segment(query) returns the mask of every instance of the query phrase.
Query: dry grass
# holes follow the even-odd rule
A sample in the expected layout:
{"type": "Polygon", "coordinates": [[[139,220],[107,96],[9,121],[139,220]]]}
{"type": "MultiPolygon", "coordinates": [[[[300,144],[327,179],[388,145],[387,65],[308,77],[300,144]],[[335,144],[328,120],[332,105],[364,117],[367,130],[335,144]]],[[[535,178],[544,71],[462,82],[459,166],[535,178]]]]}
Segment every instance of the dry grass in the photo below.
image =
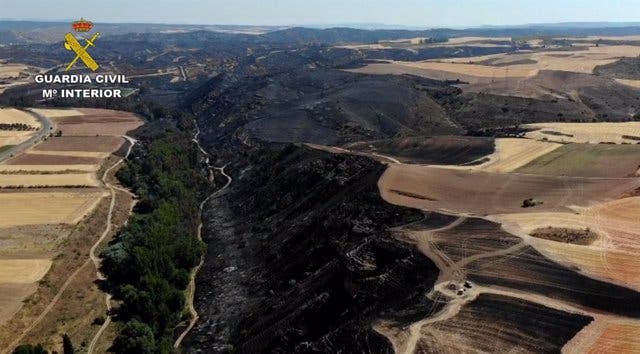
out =
{"type": "Polygon", "coordinates": [[[532,161],[515,171],[519,173],[584,177],[627,177],[636,175],[640,161],[640,145],[636,144],[566,144],[561,147],[532,161]]]}
{"type": "MultiPolygon", "coordinates": [[[[40,127],[40,123],[34,117],[29,114],[19,110],[10,108],[0,108],[0,124],[6,124],[19,123],[26,124],[35,128],[40,127]]],[[[0,147],[10,145],[17,145],[29,139],[36,131],[8,131],[0,130],[0,147]]],[[[1,64],[0,68],[2,68],[1,64]]]]}
{"type": "Polygon", "coordinates": [[[615,79],[618,83],[635,88],[640,88],[640,80],[621,79],[615,79]]]}
{"type": "Polygon", "coordinates": [[[545,211],[571,211],[567,206],[577,205],[586,207],[621,195],[627,191],[640,186],[640,180],[634,178],[620,179],[593,179],[574,177],[566,177],[510,174],[476,171],[456,170],[427,166],[392,164],[385,172],[378,183],[381,195],[387,201],[393,204],[420,209],[478,215],[483,215],[545,211]],[[534,198],[545,203],[532,208],[524,209],[520,207],[526,198],[534,198]],[[421,196],[425,199],[413,198],[391,192],[393,189],[421,196]]]}
{"type": "Polygon", "coordinates": [[[38,193],[36,192],[0,193],[0,203],[3,207],[3,211],[0,215],[0,227],[7,227],[24,225],[43,224],[57,224],[59,223],[70,224],[76,223],[86,215],[91,212],[97,204],[106,193],[96,193],[48,192],[38,193]]]}
{"type": "Polygon", "coordinates": [[[379,43],[371,44],[347,45],[337,46],[337,48],[360,49],[378,49],[401,48],[406,49],[428,47],[443,47],[450,46],[461,47],[465,46],[482,47],[508,47],[511,45],[501,43],[499,42],[511,41],[511,37],[475,37],[469,36],[467,37],[462,37],[450,38],[447,42],[437,43],[423,43],[421,42],[427,38],[423,37],[409,38],[394,40],[389,40],[379,41],[379,43]]]}
{"type": "Polygon", "coordinates": [[[419,62],[404,62],[396,61],[385,64],[372,64],[350,71],[374,74],[411,74],[441,80],[459,80],[473,84],[486,83],[499,80],[533,77],[543,70],[562,71],[591,74],[596,66],[610,64],[622,57],[635,57],[640,55],[640,47],[636,46],[622,45],[618,46],[610,46],[590,47],[573,51],[553,52],[522,52],[515,54],[499,54],[471,57],[431,60],[419,62]],[[486,65],[487,61],[491,61],[492,65],[486,65]],[[523,59],[531,63],[522,63],[523,59]],[[491,66],[499,63],[502,66],[491,66]]]}
{"type": "Polygon", "coordinates": [[[527,132],[526,137],[537,140],[561,141],[565,142],[582,143],[601,143],[605,142],[618,143],[629,143],[633,141],[623,138],[623,136],[640,136],[640,122],[623,122],[621,123],[538,123],[525,125],[525,127],[539,129],[528,133],[527,132]],[[554,132],[557,134],[549,134],[549,132],[554,132]],[[556,135],[560,133],[564,135],[556,135]]]}
{"type": "Polygon", "coordinates": [[[48,271],[52,263],[50,259],[0,259],[0,283],[32,283],[41,279],[48,271]]]}
{"type": "Polygon", "coordinates": [[[23,187],[41,187],[45,186],[50,187],[60,187],[89,186],[98,187],[99,183],[94,173],[74,173],[72,174],[30,174],[26,175],[22,174],[8,174],[0,175],[0,187],[11,187],[15,188],[16,186],[23,187]]]}
{"type": "Polygon", "coordinates": [[[561,144],[538,141],[529,139],[507,138],[499,138],[495,140],[495,152],[487,157],[488,161],[478,165],[460,166],[441,166],[442,168],[468,170],[478,170],[490,172],[511,172],[562,146],[561,144]]]}
{"type": "Polygon", "coordinates": [[[99,165],[93,164],[75,164],[69,165],[61,164],[59,165],[0,165],[0,173],[7,174],[11,173],[22,174],[28,174],[40,172],[46,172],[50,173],[53,172],[76,171],[83,171],[92,172],[98,171],[99,165]]]}
{"type": "Polygon", "coordinates": [[[60,155],[40,154],[38,150],[32,153],[30,152],[19,155],[5,162],[8,165],[75,165],[81,165],[92,164],[99,165],[103,159],[95,157],[84,157],[60,155]]]}
{"type": "MultiPolygon", "coordinates": [[[[104,230],[106,217],[111,199],[105,198],[99,204],[94,213],[76,226],[64,242],[60,242],[56,251],[61,253],[56,257],[51,270],[42,281],[47,285],[40,286],[8,324],[0,328],[0,348],[12,341],[12,334],[19,333],[36,318],[58,290],[61,284],[67,280],[69,274],[79,268],[81,269],[53,308],[28,335],[24,341],[42,343],[48,348],[62,353],[60,334],[68,333],[78,352],[86,352],[86,347],[100,326],[92,325],[94,318],[105,315],[104,295],[95,284],[95,268],[88,260],[87,255],[91,246],[104,230]]],[[[126,193],[117,191],[112,221],[114,226],[103,246],[118,232],[120,226],[126,222],[133,199],[126,193]]],[[[117,324],[113,324],[108,329],[96,352],[103,353],[114,338],[117,324]]],[[[111,183],[116,183],[112,172],[109,177],[111,183]]],[[[111,158],[107,163],[111,164],[115,159],[111,158]]]]}
{"type": "Polygon", "coordinates": [[[40,155],[53,155],[57,156],[80,157],[86,157],[104,159],[111,154],[107,152],[102,152],[80,151],[50,151],[44,150],[34,149],[33,153],[40,155]]]}
{"type": "Polygon", "coordinates": [[[596,41],[599,39],[603,40],[622,41],[640,41],[640,36],[636,35],[629,35],[627,36],[596,36],[574,37],[559,37],[556,39],[575,41],[577,40],[582,41],[586,40],[589,41],[596,41]]]}
{"type": "Polygon", "coordinates": [[[119,136],[124,135],[128,132],[137,128],[142,125],[142,122],[124,122],[102,123],[67,124],[63,122],[58,124],[59,129],[61,130],[64,136],[119,136]]]}
{"type": "Polygon", "coordinates": [[[640,55],[640,47],[636,46],[622,45],[617,46],[605,46],[582,48],[576,48],[578,50],[557,52],[553,51],[531,52],[521,52],[515,55],[509,54],[501,54],[461,58],[455,58],[431,61],[442,61],[450,63],[476,63],[484,61],[488,59],[517,57],[519,59],[530,59],[538,62],[535,64],[530,64],[512,65],[518,67],[525,67],[534,70],[559,70],[591,73],[595,66],[607,64],[612,62],[622,57],[635,57],[640,55]]]}
{"type": "Polygon", "coordinates": [[[119,149],[124,144],[125,140],[120,137],[103,136],[97,137],[68,137],[64,136],[62,137],[51,137],[34,148],[35,151],[68,151],[91,152],[97,152],[110,153],[119,149]]]}
{"type": "MultiPolygon", "coordinates": [[[[95,272],[87,256],[89,248],[102,233],[109,204],[106,191],[96,188],[70,188],[80,186],[99,186],[97,172],[104,163],[112,164],[117,158],[108,156],[119,149],[125,141],[119,136],[142,122],[132,113],[100,110],[45,110],[38,112],[50,117],[64,128],[66,119],[68,130],[81,131],[86,137],[69,137],[53,138],[0,165],[0,203],[2,210],[0,214],[0,257],[0,349],[7,345],[38,317],[71,273],[78,274],[57,303],[35,328],[28,333],[24,341],[43,343],[49,348],[61,350],[60,333],[68,333],[80,350],[85,349],[82,344],[90,341],[98,327],[90,325],[96,316],[104,315],[104,298],[95,285],[95,272]],[[52,264],[49,259],[55,256],[50,272],[33,266],[26,267],[23,259],[30,257],[52,264]],[[15,277],[28,278],[31,283],[16,283],[15,277]],[[96,137],[101,134],[114,136],[96,137]],[[41,278],[40,284],[33,283],[41,278]],[[26,187],[44,187],[39,189],[26,187]]],[[[122,225],[126,220],[131,198],[123,193],[118,193],[113,225],[122,225]],[[119,205],[126,201],[126,207],[119,205]]],[[[118,230],[114,226],[112,234],[118,230]]]]}
{"type": "Polygon", "coordinates": [[[24,136],[18,136],[6,137],[0,136],[0,147],[5,146],[12,145],[16,145],[21,143],[29,139],[28,135],[24,136]]]}
{"type": "Polygon", "coordinates": [[[20,309],[22,305],[22,301],[32,294],[37,288],[37,284],[33,283],[0,283],[0,325],[2,325],[12,318],[20,309]]]}
{"type": "Polygon", "coordinates": [[[640,352],[640,338],[637,333],[640,333],[640,323],[612,323],[605,326],[601,333],[596,337],[595,341],[588,349],[587,353],[591,354],[610,353],[636,353],[640,352]]]}
{"type": "Polygon", "coordinates": [[[109,136],[121,136],[143,124],[142,122],[134,113],[101,109],[80,108],[82,109],[62,110],[38,110],[56,123],[58,129],[61,130],[64,137],[71,136],[84,136],[88,137],[109,136]]]}
{"type": "Polygon", "coordinates": [[[496,172],[511,172],[523,166],[539,157],[544,155],[562,146],[561,144],[542,142],[526,139],[521,139],[506,138],[502,139],[496,139],[496,152],[488,157],[491,159],[488,162],[476,167],[482,170],[496,172]]]}
{"type": "Polygon", "coordinates": [[[27,68],[27,66],[22,64],[1,64],[0,62],[0,79],[15,78],[19,76],[21,72],[25,71],[27,68]]]}
{"type": "Polygon", "coordinates": [[[0,124],[5,124],[20,123],[32,126],[38,128],[40,125],[39,121],[31,115],[25,112],[16,109],[10,108],[0,108],[0,124]]]}
{"type": "Polygon", "coordinates": [[[36,289],[36,282],[40,280],[48,271],[52,263],[49,259],[0,259],[0,325],[9,320],[19,309],[23,300],[33,293],[36,289]]]}
{"type": "Polygon", "coordinates": [[[506,41],[511,41],[511,37],[482,37],[466,36],[468,37],[463,37],[449,38],[448,42],[446,43],[453,44],[461,44],[479,42],[488,42],[501,41],[499,42],[506,41]]]}
{"type": "Polygon", "coordinates": [[[72,116],[77,116],[84,115],[84,113],[78,110],[72,109],[38,109],[34,108],[33,111],[40,114],[45,116],[48,118],[56,118],[72,116]]]}
{"type": "Polygon", "coordinates": [[[461,74],[467,76],[471,76],[483,78],[496,78],[519,77],[526,77],[534,75],[537,73],[537,69],[530,64],[520,65],[515,65],[502,67],[472,64],[467,64],[447,62],[435,62],[428,61],[424,62],[393,62],[393,64],[398,65],[445,72],[455,74],[461,74]]]}
{"type": "Polygon", "coordinates": [[[568,266],[577,267],[584,273],[596,278],[640,290],[640,262],[637,256],[640,252],[640,229],[638,225],[638,215],[640,215],[640,196],[615,200],[584,209],[577,209],[578,213],[555,212],[499,215],[492,216],[493,220],[500,222],[507,231],[515,235],[522,237],[545,256],[568,266]],[[600,235],[598,240],[587,246],[575,245],[528,237],[535,229],[550,226],[560,228],[587,228],[600,235]]]}

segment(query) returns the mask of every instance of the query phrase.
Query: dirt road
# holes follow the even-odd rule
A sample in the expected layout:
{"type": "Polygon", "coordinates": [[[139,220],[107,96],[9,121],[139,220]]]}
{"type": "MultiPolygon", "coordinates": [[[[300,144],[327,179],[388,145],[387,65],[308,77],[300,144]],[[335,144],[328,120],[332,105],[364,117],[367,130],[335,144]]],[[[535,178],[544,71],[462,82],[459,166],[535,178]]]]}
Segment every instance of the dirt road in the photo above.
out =
{"type": "MultiPolygon", "coordinates": [[[[585,337],[597,338],[606,326],[612,323],[627,328],[640,328],[640,321],[634,318],[618,315],[587,307],[579,302],[574,303],[570,301],[520,289],[503,287],[494,285],[473,283],[468,279],[467,270],[472,264],[481,261],[484,266],[518,256],[530,246],[528,236],[513,232],[509,233],[520,238],[519,242],[510,243],[503,248],[489,248],[477,254],[467,254],[463,246],[462,259],[453,260],[446,247],[441,248],[438,237],[432,237],[435,233],[447,231],[459,226],[472,214],[465,207],[474,200],[473,193],[462,193],[458,199],[460,204],[440,212],[459,217],[446,226],[431,230],[405,230],[401,227],[393,228],[394,232],[403,233],[401,240],[412,239],[422,253],[434,262],[439,271],[439,275],[432,288],[426,295],[429,299],[444,306],[435,313],[435,307],[429,315],[400,329],[396,324],[382,320],[374,325],[374,329],[389,340],[396,353],[412,354],[419,350],[419,344],[434,323],[450,320],[455,317],[469,304],[475,301],[482,293],[512,298],[572,314],[577,314],[594,318],[600,325],[590,329],[586,327],[577,334],[578,339],[564,345],[572,345],[567,348],[587,348],[585,337]]],[[[335,154],[350,154],[366,156],[390,165],[381,180],[391,171],[399,171],[394,188],[400,183],[410,181],[412,170],[426,167],[410,164],[402,164],[394,158],[378,154],[357,152],[338,147],[307,144],[307,146],[335,154]]],[[[571,201],[574,196],[584,194],[587,186],[596,184],[607,180],[601,177],[586,178],[580,177],[552,176],[552,180],[560,180],[556,197],[558,207],[577,204],[571,201]],[[583,181],[584,183],[573,186],[574,181],[583,181]]],[[[473,178],[468,181],[478,184],[473,190],[487,190],[492,191],[478,203],[480,210],[486,210],[497,205],[495,198],[512,186],[518,178],[539,178],[535,175],[511,172],[509,173],[494,173],[490,177],[502,177],[501,181],[493,186],[473,178]]],[[[433,206],[426,203],[410,204],[414,201],[405,198],[396,204],[408,207],[413,207],[427,211],[434,211],[433,206]]],[[[417,179],[416,185],[433,187],[435,183],[427,178],[417,179]]],[[[434,200],[444,200],[451,197],[451,188],[448,184],[443,190],[447,198],[434,197],[434,200]]],[[[490,212],[476,217],[490,221],[494,218],[490,212]]],[[[626,178],[617,181],[629,181],[631,187],[638,179],[626,178]]],[[[423,174],[428,177],[438,172],[435,168],[423,174]]],[[[593,199],[606,192],[605,188],[594,195],[593,199]]],[[[414,194],[434,196],[434,193],[427,192],[414,194]]],[[[517,208],[506,212],[519,213],[519,202],[517,208]]],[[[613,336],[618,335],[612,329],[613,336]]],[[[451,171],[444,166],[439,167],[451,171]]],[[[571,208],[569,212],[576,213],[571,208]]],[[[622,193],[616,193],[613,197],[622,193]]]]}
{"type": "MultiPolygon", "coordinates": [[[[113,185],[107,181],[108,175],[113,169],[120,165],[123,161],[127,159],[131,152],[136,140],[131,137],[125,135],[124,137],[129,143],[129,147],[125,156],[105,171],[102,178],[102,182],[110,189],[111,199],[109,210],[107,217],[107,225],[101,236],[91,248],[90,251],[90,259],[93,263],[96,269],[96,275],[99,280],[105,280],[106,278],[100,270],[101,260],[95,253],[99,246],[109,234],[112,229],[112,216],[115,205],[116,197],[116,190],[124,191],[129,194],[133,195],[130,191],[113,185]]],[[[93,353],[98,340],[111,321],[111,317],[110,313],[111,307],[111,301],[112,295],[107,293],[105,296],[106,309],[107,318],[93,338],[87,350],[89,354],[93,353]]],[[[130,216],[132,212],[133,204],[132,205],[129,214],[130,216]]]]}
{"type": "MultiPolygon", "coordinates": [[[[129,155],[135,142],[133,138],[126,136],[125,137],[131,144],[125,157],[119,160],[106,170],[102,178],[103,183],[111,190],[111,201],[108,213],[105,230],[102,235],[91,248],[90,253],[90,257],[77,269],[72,273],[58,291],[54,297],[31,325],[30,325],[1,353],[7,353],[18,345],[30,331],[38,325],[52,309],[57,303],[62,295],[80,271],[92,261],[99,266],[99,260],[95,255],[95,250],[112,228],[112,216],[115,205],[115,187],[107,182],[106,178],[109,172],[123,162],[129,155]]],[[[104,279],[104,277],[98,270],[98,279],[104,279]]],[[[105,327],[104,323],[98,333],[102,333],[105,327]]],[[[95,336],[92,345],[98,339],[95,336]]],[[[108,325],[107,321],[104,322],[108,325]]]]}
{"type": "MultiPolygon", "coordinates": [[[[202,220],[202,216],[203,208],[209,200],[220,194],[228,188],[232,181],[232,177],[225,172],[226,165],[221,167],[217,167],[210,165],[210,159],[209,155],[202,147],[198,139],[200,131],[196,121],[196,132],[192,141],[196,143],[199,149],[205,157],[205,162],[209,172],[209,179],[212,180],[213,174],[212,170],[216,170],[224,176],[227,180],[226,184],[221,188],[211,194],[199,204],[199,214],[200,222],[198,226],[197,234],[198,240],[202,241],[202,229],[203,225],[202,220]]],[[[179,348],[182,342],[186,336],[194,326],[197,321],[199,316],[194,306],[195,288],[195,278],[204,261],[204,255],[201,256],[199,264],[191,272],[186,305],[191,316],[188,326],[185,329],[176,340],[174,344],[175,349],[179,348]]]]}

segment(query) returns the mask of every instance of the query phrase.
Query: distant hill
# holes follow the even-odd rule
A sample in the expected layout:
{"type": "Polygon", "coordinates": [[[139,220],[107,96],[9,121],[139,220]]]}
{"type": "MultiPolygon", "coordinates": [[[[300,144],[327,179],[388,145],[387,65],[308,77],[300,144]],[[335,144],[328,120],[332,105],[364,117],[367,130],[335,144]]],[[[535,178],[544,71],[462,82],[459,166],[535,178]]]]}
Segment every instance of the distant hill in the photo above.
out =
{"type": "Polygon", "coordinates": [[[260,36],[269,42],[306,43],[318,43],[335,44],[358,43],[375,43],[381,40],[391,40],[420,37],[430,37],[436,32],[432,30],[424,31],[400,30],[369,30],[340,27],[342,28],[315,29],[300,27],[296,27],[277,31],[270,32],[260,36]]]}
{"type": "MultiPolygon", "coordinates": [[[[607,36],[640,35],[640,23],[631,22],[621,23],[596,22],[590,23],[531,24],[515,26],[487,26],[463,29],[439,28],[419,30],[411,29],[392,29],[382,25],[380,29],[344,27],[321,28],[315,27],[257,26],[229,25],[191,25],[169,24],[96,23],[96,26],[104,36],[120,35],[136,33],[169,34],[203,31],[239,35],[251,35],[256,43],[289,44],[324,44],[328,45],[351,44],[367,44],[385,40],[392,40],[421,37],[441,38],[467,36],[508,37],[539,36],[607,36]]],[[[0,44],[57,43],[70,28],[69,22],[51,22],[0,20],[0,44]]]]}

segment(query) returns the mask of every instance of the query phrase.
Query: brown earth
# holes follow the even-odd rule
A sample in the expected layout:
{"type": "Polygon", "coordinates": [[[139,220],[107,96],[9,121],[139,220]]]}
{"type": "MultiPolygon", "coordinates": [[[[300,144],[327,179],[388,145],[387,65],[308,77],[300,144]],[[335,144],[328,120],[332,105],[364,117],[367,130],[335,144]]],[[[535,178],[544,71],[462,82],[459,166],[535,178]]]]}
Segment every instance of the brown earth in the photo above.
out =
{"type": "Polygon", "coordinates": [[[6,162],[7,165],[72,165],[76,164],[83,165],[92,164],[96,165],[100,163],[102,159],[93,157],[65,156],[30,153],[26,153],[13,158],[6,162]]]}
{"type": "MultiPolygon", "coordinates": [[[[11,312],[19,311],[7,323],[0,322],[0,350],[23,343],[40,343],[61,353],[61,334],[68,333],[77,350],[85,350],[100,326],[92,326],[94,318],[105,315],[104,294],[95,286],[96,271],[88,255],[90,249],[103,232],[109,203],[103,188],[53,188],[44,188],[0,190],[0,197],[11,212],[2,214],[8,220],[0,220],[0,241],[2,261],[18,263],[26,257],[37,257],[54,261],[45,277],[29,286],[21,296],[30,296],[23,304],[18,298],[11,302],[11,312]],[[73,226],[62,227],[60,223],[68,223],[73,226]]],[[[48,115],[57,123],[71,118],[73,129],[95,130],[88,137],[70,137],[65,135],[54,138],[0,166],[0,183],[11,184],[18,182],[40,186],[76,183],[86,181],[97,184],[97,177],[120,158],[114,156],[103,157],[116,152],[125,144],[120,135],[142,124],[132,113],[100,110],[88,110],[84,112],[48,110],[40,113],[48,115]],[[95,116],[68,116],[95,112],[95,116]],[[95,137],[106,132],[117,136],[95,137]],[[93,120],[101,123],[82,123],[93,120]],[[77,170],[91,172],[78,174],[77,170]],[[39,169],[46,173],[38,174],[39,169]]],[[[112,236],[127,219],[132,197],[117,191],[113,220],[112,236]]]]}
{"type": "Polygon", "coordinates": [[[63,136],[120,136],[125,134],[129,131],[133,130],[139,127],[142,123],[134,122],[124,122],[102,123],[67,124],[63,122],[57,124],[58,128],[62,131],[63,136]]]}
{"type": "Polygon", "coordinates": [[[77,110],[85,115],[63,116],[56,116],[52,118],[56,124],[57,128],[61,131],[63,136],[121,136],[143,124],[141,121],[134,113],[101,109],[93,109],[83,108],[77,110]]]}
{"type": "MultiPolygon", "coordinates": [[[[104,198],[92,214],[74,228],[71,234],[56,246],[54,252],[56,255],[51,271],[39,282],[45,286],[40,286],[10,322],[0,327],[0,350],[14,340],[16,335],[34,321],[73,272],[79,271],[57,302],[32,330],[25,334],[24,342],[35,343],[43,343],[46,347],[62,352],[61,334],[68,333],[76,348],[82,350],[92,339],[99,326],[92,323],[96,318],[105,315],[104,295],[95,284],[96,272],[88,257],[89,249],[104,230],[106,217],[110,202],[109,198],[104,198]]],[[[116,203],[112,220],[115,227],[102,245],[106,245],[109,240],[127,220],[132,199],[130,195],[116,190],[116,203]]],[[[110,158],[106,165],[112,164],[116,159],[110,158]]],[[[109,178],[114,183],[114,170],[109,178]]]]}
{"type": "Polygon", "coordinates": [[[65,136],[61,137],[52,137],[48,139],[34,148],[34,151],[76,151],[99,152],[112,152],[118,150],[124,143],[124,139],[119,137],[106,136],[82,137],[65,136]]]}
{"type": "Polygon", "coordinates": [[[391,204],[402,205],[425,210],[464,213],[483,215],[545,211],[571,211],[566,206],[576,205],[588,206],[600,201],[618,197],[627,191],[637,188],[640,184],[639,179],[612,179],[600,178],[596,179],[497,173],[478,171],[452,170],[426,166],[392,164],[385,172],[378,183],[382,197],[391,204]],[[521,209],[523,199],[534,198],[544,203],[533,208],[521,209]],[[391,190],[398,190],[422,196],[426,199],[417,199],[392,193],[391,190]]]}

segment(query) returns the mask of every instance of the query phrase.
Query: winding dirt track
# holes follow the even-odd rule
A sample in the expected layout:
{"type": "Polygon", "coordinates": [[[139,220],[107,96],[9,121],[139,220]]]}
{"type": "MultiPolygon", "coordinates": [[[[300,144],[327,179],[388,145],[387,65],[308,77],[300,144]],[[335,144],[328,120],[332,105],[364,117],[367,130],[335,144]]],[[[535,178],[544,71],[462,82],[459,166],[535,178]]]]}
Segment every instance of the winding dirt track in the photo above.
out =
{"type": "MultiPolygon", "coordinates": [[[[115,204],[115,191],[116,187],[108,183],[106,179],[109,172],[123,162],[129,155],[135,142],[133,138],[126,136],[125,137],[131,144],[125,157],[119,160],[106,170],[102,178],[103,183],[111,190],[111,201],[105,230],[102,235],[91,248],[90,253],[90,257],[79,267],[71,274],[50,302],[31,325],[24,329],[20,335],[2,352],[7,354],[11,348],[16,347],[33,328],[38,325],[57,303],[62,295],[80,271],[92,261],[98,266],[100,261],[95,255],[95,250],[101,242],[111,230],[112,226],[111,220],[115,204]]],[[[110,320],[109,316],[92,342],[93,345],[104,329],[110,320]]],[[[98,279],[104,279],[104,277],[98,270],[98,279]]],[[[92,347],[90,347],[88,352],[91,353],[92,347]]]]}
{"type": "MultiPolygon", "coordinates": [[[[202,241],[202,226],[203,228],[202,218],[203,208],[210,199],[225,191],[232,181],[232,177],[225,172],[226,165],[221,167],[212,166],[210,163],[210,159],[209,154],[202,147],[198,139],[200,132],[197,122],[195,122],[196,132],[192,141],[197,144],[198,148],[205,157],[205,162],[208,168],[210,182],[213,178],[213,174],[212,170],[216,170],[224,176],[227,180],[226,184],[221,188],[210,195],[199,204],[199,216],[200,222],[198,226],[197,233],[198,240],[202,241]]],[[[186,305],[191,316],[188,326],[185,329],[176,340],[173,348],[178,349],[186,336],[194,326],[199,318],[199,316],[194,306],[194,300],[196,287],[195,284],[195,279],[198,272],[204,262],[204,255],[202,255],[198,264],[191,272],[186,305]]]]}
{"type": "MultiPolygon", "coordinates": [[[[109,212],[107,218],[107,225],[101,236],[91,248],[90,251],[90,259],[93,263],[96,269],[96,275],[99,281],[105,280],[106,278],[100,270],[101,260],[96,254],[95,252],[104,239],[108,236],[112,229],[112,216],[115,205],[116,197],[116,190],[123,191],[135,197],[130,191],[111,184],[107,182],[108,173],[123,162],[129,156],[137,140],[125,135],[123,136],[130,144],[130,145],[125,156],[105,171],[102,178],[102,182],[110,189],[111,197],[109,212]]],[[[96,344],[101,335],[111,322],[111,317],[110,313],[111,307],[111,301],[112,295],[108,293],[105,296],[105,301],[107,310],[106,312],[107,316],[104,322],[98,331],[94,336],[87,350],[89,354],[93,353],[96,344]]],[[[129,211],[129,215],[131,215],[135,200],[129,211]]]]}
{"type": "MultiPolygon", "coordinates": [[[[434,230],[410,231],[403,231],[401,227],[394,229],[415,241],[418,249],[435,263],[440,273],[432,289],[426,296],[432,300],[438,302],[445,301],[447,302],[441,310],[404,328],[398,328],[384,320],[374,326],[374,329],[390,341],[396,353],[412,354],[416,352],[424,327],[430,324],[453,318],[468,304],[473,301],[481,294],[490,294],[514,298],[537,304],[560,311],[592,317],[598,325],[588,326],[582,329],[570,342],[566,343],[563,352],[584,352],[584,349],[593,349],[592,342],[605,335],[612,337],[609,342],[617,343],[619,335],[615,328],[608,333],[603,332],[607,325],[627,326],[627,331],[635,331],[640,328],[640,320],[599,311],[559,299],[515,289],[491,285],[475,284],[461,296],[457,292],[465,281],[465,268],[472,263],[484,259],[491,263],[509,257],[515,256],[531,243],[531,238],[518,233],[508,232],[520,238],[520,242],[503,249],[497,249],[465,257],[454,262],[445,251],[438,248],[437,244],[429,236],[436,232],[449,230],[463,223],[469,214],[464,212],[463,208],[455,208],[448,213],[459,217],[448,225],[434,230]],[[451,284],[455,285],[452,289],[451,284]]],[[[411,169],[411,166],[400,165],[388,156],[369,154],[369,157],[380,160],[390,165],[385,174],[390,170],[411,169]]],[[[558,205],[568,205],[574,189],[565,185],[572,180],[567,178],[563,179],[565,195],[559,196],[558,205]]],[[[342,148],[307,145],[331,153],[351,153],[357,155],[368,155],[360,152],[353,152],[342,148]]],[[[407,204],[400,202],[396,204],[432,211],[428,206],[407,204]]],[[[521,175],[516,173],[507,173],[504,188],[512,182],[511,177],[521,175]]],[[[493,217],[480,215],[476,217],[491,221],[493,217]]],[[[602,179],[584,179],[590,183],[602,179]]],[[[631,343],[628,347],[632,348],[637,343],[631,343]]],[[[626,181],[638,181],[627,177],[626,181]]],[[[503,230],[511,230],[507,227],[503,226],[503,230]]],[[[429,181],[422,180],[423,185],[429,181]]],[[[399,176],[401,180],[407,176],[399,176]]]]}

